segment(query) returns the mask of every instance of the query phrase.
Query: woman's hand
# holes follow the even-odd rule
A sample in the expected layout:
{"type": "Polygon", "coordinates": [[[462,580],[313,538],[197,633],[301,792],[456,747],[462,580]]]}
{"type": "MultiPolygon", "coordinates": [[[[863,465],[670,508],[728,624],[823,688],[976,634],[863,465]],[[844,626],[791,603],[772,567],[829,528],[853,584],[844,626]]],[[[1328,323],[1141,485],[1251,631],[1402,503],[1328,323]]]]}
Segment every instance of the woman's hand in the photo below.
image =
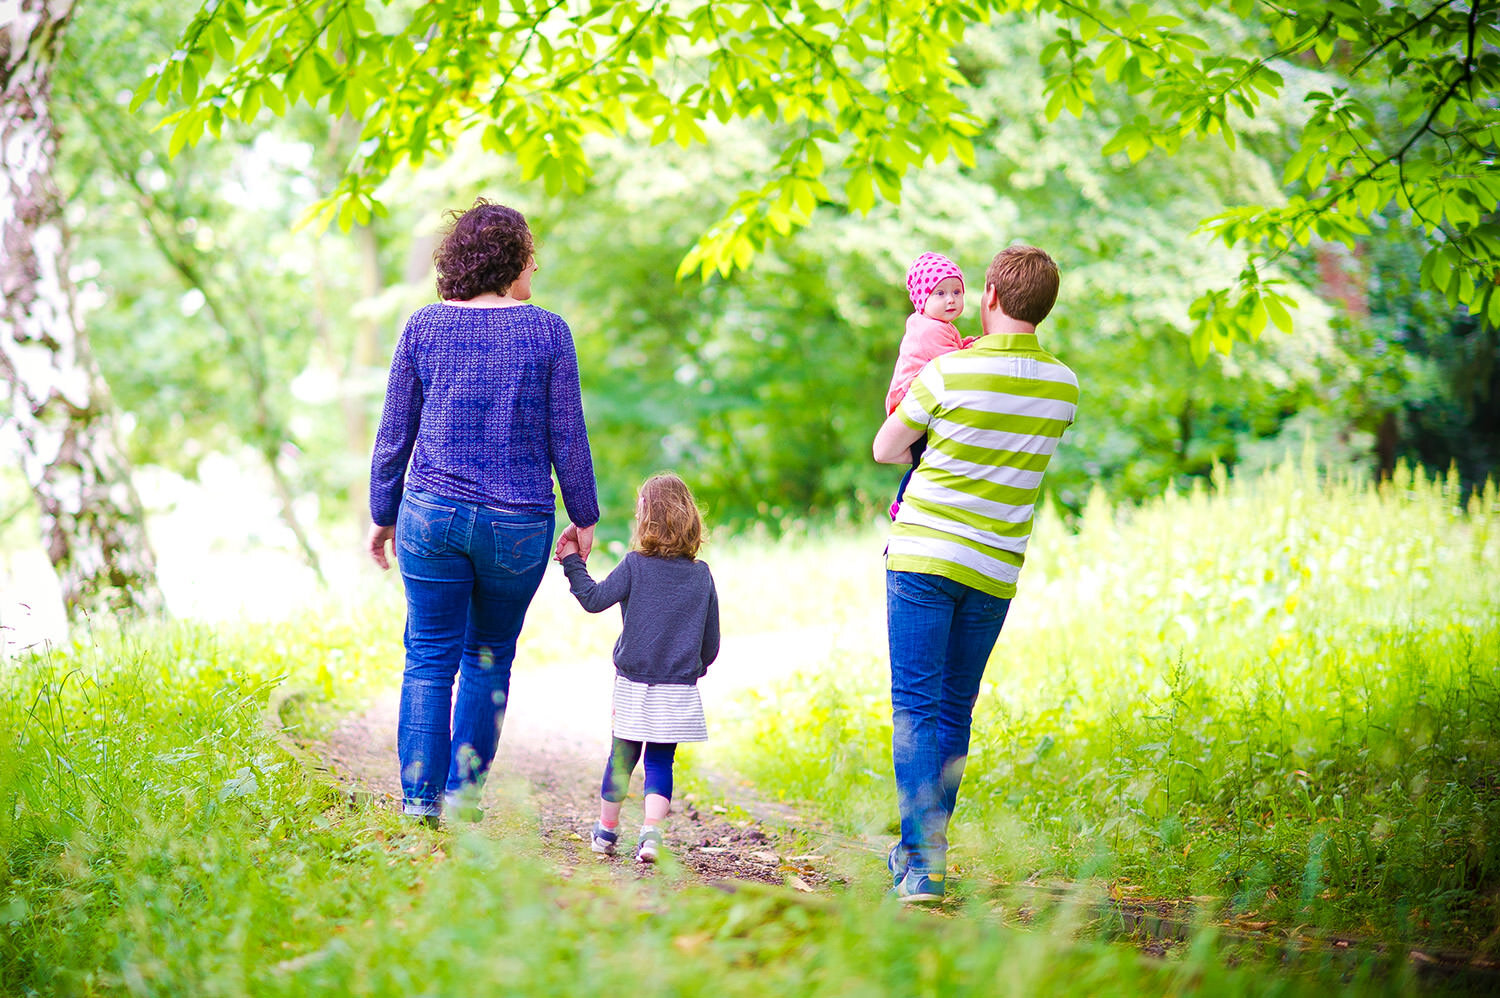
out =
{"type": "Polygon", "coordinates": [[[383,570],[388,570],[390,566],[387,556],[386,547],[387,543],[394,544],[395,526],[381,526],[372,524],[367,539],[367,550],[376,564],[383,570]]]}
{"type": "Polygon", "coordinates": [[[569,544],[575,546],[579,555],[586,561],[591,551],[593,544],[595,529],[593,525],[584,528],[580,528],[573,524],[569,524],[562,532],[558,540],[555,550],[555,559],[559,561],[565,556],[564,546],[569,544]]]}

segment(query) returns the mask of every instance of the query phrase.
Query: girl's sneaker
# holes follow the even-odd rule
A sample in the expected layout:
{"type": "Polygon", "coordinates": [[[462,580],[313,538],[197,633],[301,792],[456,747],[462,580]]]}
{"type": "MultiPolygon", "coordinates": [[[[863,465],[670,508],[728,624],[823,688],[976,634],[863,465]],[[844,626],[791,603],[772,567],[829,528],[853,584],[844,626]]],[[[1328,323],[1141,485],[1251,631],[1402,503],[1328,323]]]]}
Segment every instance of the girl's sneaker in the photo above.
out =
{"type": "Polygon", "coordinates": [[[591,848],[594,853],[605,855],[615,855],[619,837],[617,831],[605,828],[601,823],[596,822],[591,838],[591,848]]]}
{"type": "Polygon", "coordinates": [[[661,833],[656,827],[642,829],[636,851],[636,860],[642,863],[656,863],[662,840],[661,833]]]}

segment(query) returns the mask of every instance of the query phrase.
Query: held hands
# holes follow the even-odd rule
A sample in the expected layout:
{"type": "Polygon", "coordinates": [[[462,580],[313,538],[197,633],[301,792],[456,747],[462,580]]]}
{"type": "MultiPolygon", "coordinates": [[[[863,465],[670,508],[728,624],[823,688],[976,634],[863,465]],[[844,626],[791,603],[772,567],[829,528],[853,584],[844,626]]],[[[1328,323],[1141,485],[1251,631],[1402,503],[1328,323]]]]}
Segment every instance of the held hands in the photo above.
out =
{"type": "Polygon", "coordinates": [[[382,570],[388,570],[390,566],[386,551],[386,544],[393,544],[395,532],[395,526],[381,526],[372,524],[366,540],[367,551],[374,561],[382,570]]]}
{"type": "Polygon", "coordinates": [[[575,553],[586,561],[592,549],[595,529],[592,525],[584,528],[580,528],[570,523],[562,532],[555,547],[554,560],[561,562],[568,554],[575,553]]]}

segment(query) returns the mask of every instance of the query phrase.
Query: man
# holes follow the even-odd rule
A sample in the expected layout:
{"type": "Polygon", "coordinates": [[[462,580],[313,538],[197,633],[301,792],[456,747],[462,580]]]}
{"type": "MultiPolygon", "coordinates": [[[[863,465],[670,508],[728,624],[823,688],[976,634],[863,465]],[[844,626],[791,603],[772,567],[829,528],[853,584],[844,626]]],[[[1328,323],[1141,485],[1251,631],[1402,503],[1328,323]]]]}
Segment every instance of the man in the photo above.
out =
{"type": "Polygon", "coordinates": [[[998,253],[988,269],[980,311],[982,337],[970,348],[941,356],[928,363],[874,439],[874,458],[883,463],[906,463],[910,447],[926,434],[927,445],[893,525],[887,554],[888,630],[892,674],[893,758],[901,818],[901,838],[888,853],[894,896],[904,901],[940,901],[945,891],[947,832],[967,756],[973,710],[983,673],[1015,592],[1044,471],[1065,429],[1073,422],[1079,392],[1074,374],[1039,346],[1035,329],[1055,304],[1060,275],[1052,258],[1036,247],[1013,246],[998,253]]]}

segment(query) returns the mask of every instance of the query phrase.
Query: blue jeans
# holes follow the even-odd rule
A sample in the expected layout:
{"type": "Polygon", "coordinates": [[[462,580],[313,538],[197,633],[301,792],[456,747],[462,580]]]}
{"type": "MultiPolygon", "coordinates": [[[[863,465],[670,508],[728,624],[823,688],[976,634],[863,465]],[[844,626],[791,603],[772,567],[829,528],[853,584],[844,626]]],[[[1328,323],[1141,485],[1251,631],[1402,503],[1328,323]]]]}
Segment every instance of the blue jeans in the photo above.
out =
{"type": "Polygon", "coordinates": [[[406,592],[405,662],[398,725],[398,747],[405,812],[414,815],[440,815],[444,796],[480,786],[496,751],[508,694],[516,643],[527,610],[545,572],[554,528],[553,515],[507,512],[410,490],[404,496],[397,517],[395,549],[406,592]],[[452,693],[458,676],[456,703],[452,693]]]}
{"type": "Polygon", "coordinates": [[[969,748],[972,714],[985,668],[1005,619],[1010,602],[937,575],[887,570],[887,599],[893,717],[893,762],[901,820],[900,862],[920,873],[941,875],[946,871],[947,828],[953,812],[969,748]]]}

